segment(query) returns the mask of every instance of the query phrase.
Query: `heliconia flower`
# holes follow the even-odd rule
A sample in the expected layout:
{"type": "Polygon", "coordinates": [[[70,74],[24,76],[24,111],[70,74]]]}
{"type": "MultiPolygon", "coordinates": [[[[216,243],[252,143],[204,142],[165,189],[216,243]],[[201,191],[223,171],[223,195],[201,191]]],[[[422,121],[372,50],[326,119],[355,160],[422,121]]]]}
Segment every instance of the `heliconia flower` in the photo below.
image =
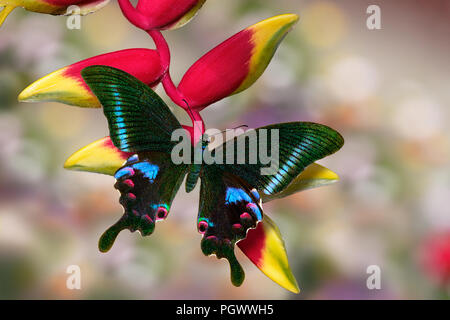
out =
{"type": "Polygon", "coordinates": [[[105,65],[117,68],[127,72],[152,87],[157,85],[165,71],[161,65],[159,55],[157,51],[149,49],[127,49],[97,56],[78,62],[60,69],[34,82],[21,92],[18,98],[20,102],[44,102],[53,101],[75,106],[91,108],[99,108],[101,105],[97,98],[91,91],[82,78],[80,73],[85,67],[93,65],[105,65]]]}
{"type": "Polygon", "coordinates": [[[189,103],[190,107],[198,111],[213,103],[226,97],[240,92],[248,88],[260,77],[267,67],[280,43],[300,17],[294,14],[284,14],[267,19],[245,29],[227,40],[200,58],[185,74],[178,86],[179,91],[189,103]]]}
{"type": "Polygon", "coordinates": [[[68,13],[68,8],[73,5],[77,5],[79,9],[76,13],[80,15],[85,15],[97,11],[106,5],[110,0],[0,0],[0,8],[4,7],[0,14],[0,27],[10,12],[17,7],[21,7],[29,11],[54,15],[63,15],[68,13]]]}
{"type": "MultiPolygon", "coordinates": [[[[267,276],[281,286],[295,293],[299,292],[298,286],[289,266],[287,255],[283,240],[278,228],[266,214],[261,222],[258,224],[257,228],[249,231],[245,239],[237,243],[238,246],[247,257],[267,276]]],[[[124,152],[115,147],[109,137],[105,137],[92,143],[76,152],[68,158],[64,165],[66,169],[113,175],[125,162],[130,157],[130,153],[124,152]]],[[[275,198],[281,198],[303,190],[309,189],[333,183],[338,180],[338,176],[330,170],[317,164],[313,163],[304,170],[285,191],[270,198],[263,198],[263,202],[267,202],[275,198]]]]}
{"type": "Polygon", "coordinates": [[[202,7],[206,0],[139,0],[137,4],[136,8],[131,4],[130,0],[118,0],[119,4],[125,17],[133,24],[139,28],[145,30],[155,30],[176,29],[188,23],[196,14],[201,7],[202,7]]]}

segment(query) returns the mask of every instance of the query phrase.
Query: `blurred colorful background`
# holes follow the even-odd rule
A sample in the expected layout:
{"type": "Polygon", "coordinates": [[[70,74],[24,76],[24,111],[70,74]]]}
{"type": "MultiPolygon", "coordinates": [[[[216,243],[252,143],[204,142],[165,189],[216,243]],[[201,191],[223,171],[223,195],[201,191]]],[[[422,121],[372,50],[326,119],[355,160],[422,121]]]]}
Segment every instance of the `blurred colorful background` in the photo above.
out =
{"type": "MultiPolygon", "coordinates": [[[[236,249],[246,271],[246,280],[241,288],[231,286],[227,262],[202,255],[196,224],[198,192],[186,194],[182,188],[174,202],[170,218],[158,226],[154,234],[147,238],[124,231],[109,254],[98,252],[97,241],[102,232],[123,214],[112,177],[64,170],[62,166],[66,158],[81,147],[108,134],[106,119],[100,110],[76,108],[56,103],[18,104],[17,95],[32,82],[59,68],[98,54],[134,47],[152,48],[153,44],[148,35],[129,24],[122,15],[115,1],[96,13],[82,18],[80,31],[66,29],[66,18],[32,13],[17,9],[10,15],[0,31],[0,299],[91,299],[95,298],[160,299],[425,299],[448,298],[450,278],[450,113],[450,2],[445,0],[418,1],[408,0],[343,0],[337,1],[269,0],[208,0],[196,18],[183,28],[165,33],[172,50],[172,75],[176,82],[201,55],[241,29],[268,17],[287,12],[300,14],[300,22],[284,41],[266,72],[254,86],[241,94],[223,100],[201,112],[208,127],[223,129],[245,124],[251,127],[292,120],[313,121],[329,125],[342,133],[347,143],[340,152],[320,162],[340,175],[342,181],[331,186],[307,191],[265,205],[265,209],[279,225],[285,240],[292,268],[302,290],[299,295],[291,294],[268,279],[236,249]],[[82,278],[81,290],[68,290],[66,268],[71,265],[80,265],[82,278]],[[368,30],[366,8],[373,3],[381,7],[381,30],[368,30]],[[366,284],[370,264],[381,268],[381,290],[369,290],[366,284]]],[[[187,117],[179,108],[173,108],[176,115],[186,123],[187,117]]]]}

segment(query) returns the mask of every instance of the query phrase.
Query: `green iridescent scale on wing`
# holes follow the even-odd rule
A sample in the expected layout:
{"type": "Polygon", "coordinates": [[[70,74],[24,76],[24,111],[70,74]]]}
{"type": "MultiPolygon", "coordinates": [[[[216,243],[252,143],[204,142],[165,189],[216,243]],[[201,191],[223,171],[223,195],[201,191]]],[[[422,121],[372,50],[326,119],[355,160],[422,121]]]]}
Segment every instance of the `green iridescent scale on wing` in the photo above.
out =
{"type": "MultiPolygon", "coordinates": [[[[324,125],[307,122],[292,122],[288,123],[276,124],[256,129],[252,132],[247,132],[233,139],[234,150],[238,150],[240,141],[245,141],[245,150],[246,160],[245,164],[238,164],[238,152],[234,154],[234,164],[225,164],[216,165],[223,170],[231,173],[241,178],[259,191],[266,194],[275,194],[285,189],[306,167],[314,162],[334,153],[340,149],[344,143],[343,137],[336,131],[324,125]],[[269,167],[271,165],[263,164],[258,160],[255,164],[250,164],[249,155],[260,150],[252,150],[248,138],[256,133],[258,145],[260,145],[261,134],[264,129],[267,133],[267,150],[271,151],[271,130],[278,130],[278,138],[279,157],[278,168],[274,174],[266,175],[261,174],[261,169],[269,167]]],[[[212,151],[213,156],[216,152],[226,154],[231,145],[226,143],[212,151]]]]}
{"type": "Polygon", "coordinates": [[[155,92],[142,82],[129,74],[118,69],[106,66],[91,66],[82,70],[81,74],[87,84],[102,104],[104,113],[108,121],[111,139],[116,147],[125,152],[133,152],[158,151],[171,152],[174,144],[171,140],[172,132],[177,129],[182,129],[181,125],[164,102],[155,92]]]}

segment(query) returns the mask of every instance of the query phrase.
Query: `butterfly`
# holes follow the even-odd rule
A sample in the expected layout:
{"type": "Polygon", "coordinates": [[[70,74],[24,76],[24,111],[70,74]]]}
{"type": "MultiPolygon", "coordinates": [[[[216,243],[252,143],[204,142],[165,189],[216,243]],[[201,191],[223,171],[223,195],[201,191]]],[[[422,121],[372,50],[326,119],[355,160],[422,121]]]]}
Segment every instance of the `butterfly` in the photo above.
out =
{"type": "MultiPolygon", "coordinates": [[[[133,154],[115,174],[115,187],[120,193],[120,203],[124,209],[124,215],[100,237],[99,248],[102,252],[109,251],[121,230],[128,229],[133,232],[137,230],[144,236],[153,234],[156,222],[167,218],[174,198],[186,175],[186,192],[192,191],[200,178],[201,182],[197,230],[202,235],[201,248],[205,256],[214,255],[218,258],[226,258],[229,262],[232,282],[236,287],[242,284],[245,274],[234,253],[236,243],[246,238],[247,232],[263,220],[261,193],[270,196],[278,193],[283,190],[310,164],[339,150],[344,142],[342,136],[336,131],[326,126],[308,122],[295,122],[275,124],[249,131],[209,151],[209,140],[205,135],[192,151],[210,152],[212,156],[227,154],[231,147],[237,146],[240,141],[249,141],[251,133],[260,139],[264,133],[276,129],[278,136],[278,169],[271,174],[261,174],[261,170],[265,165],[260,160],[238,163],[241,152],[232,153],[231,160],[208,164],[204,161],[197,163],[175,163],[172,159],[171,154],[178,141],[172,141],[172,132],[183,128],[163,100],[149,87],[134,77],[123,71],[108,66],[91,66],[81,70],[82,77],[101,103],[108,122],[111,139],[116,147],[125,152],[133,154]]],[[[247,161],[254,152],[250,143],[243,143],[247,161]]],[[[271,147],[271,140],[266,144],[271,147]]]]}

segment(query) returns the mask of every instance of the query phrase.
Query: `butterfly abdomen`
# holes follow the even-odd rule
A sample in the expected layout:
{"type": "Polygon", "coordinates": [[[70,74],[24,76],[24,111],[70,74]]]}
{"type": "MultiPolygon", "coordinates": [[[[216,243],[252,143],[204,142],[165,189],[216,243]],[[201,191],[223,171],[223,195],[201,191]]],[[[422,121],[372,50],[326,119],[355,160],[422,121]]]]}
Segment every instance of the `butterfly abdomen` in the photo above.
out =
{"type": "Polygon", "coordinates": [[[202,166],[202,164],[191,164],[188,175],[187,174],[186,185],[186,192],[191,192],[195,187],[197,183],[200,173],[202,166]]]}

